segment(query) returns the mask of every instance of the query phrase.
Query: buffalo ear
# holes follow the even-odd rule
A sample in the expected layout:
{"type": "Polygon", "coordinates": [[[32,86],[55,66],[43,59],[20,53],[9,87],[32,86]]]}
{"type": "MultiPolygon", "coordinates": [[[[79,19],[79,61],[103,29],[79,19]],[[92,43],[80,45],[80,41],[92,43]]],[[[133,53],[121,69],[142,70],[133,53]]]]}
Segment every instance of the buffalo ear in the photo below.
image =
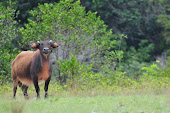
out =
{"type": "Polygon", "coordinates": [[[55,42],[50,45],[54,48],[55,48],[59,46],[59,44],[58,44],[55,42]]]}
{"type": "Polygon", "coordinates": [[[38,48],[39,48],[40,42],[41,41],[37,41],[37,45],[36,43],[32,43],[31,47],[35,49],[38,48]]]}
{"type": "Polygon", "coordinates": [[[38,48],[38,45],[36,43],[32,43],[31,46],[33,48],[38,48]]]}

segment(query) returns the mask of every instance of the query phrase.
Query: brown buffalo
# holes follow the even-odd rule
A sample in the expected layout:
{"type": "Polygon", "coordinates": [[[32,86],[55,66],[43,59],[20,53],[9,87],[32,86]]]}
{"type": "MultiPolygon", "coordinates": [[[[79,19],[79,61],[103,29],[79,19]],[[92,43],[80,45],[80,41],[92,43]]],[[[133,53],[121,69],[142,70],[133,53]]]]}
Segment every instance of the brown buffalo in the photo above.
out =
{"type": "Polygon", "coordinates": [[[54,44],[51,39],[50,41],[45,41],[34,43],[33,42],[32,47],[38,49],[35,51],[24,51],[17,55],[17,56],[12,63],[12,70],[13,88],[13,98],[15,98],[16,93],[17,89],[17,85],[19,85],[21,88],[23,92],[25,98],[28,98],[27,91],[27,90],[30,85],[34,85],[37,95],[38,98],[39,96],[39,89],[40,91],[38,84],[43,82],[44,81],[45,81],[45,85],[44,88],[45,92],[45,96],[43,97],[47,97],[48,86],[51,78],[52,68],[52,66],[49,60],[49,55],[52,51],[52,48],[54,48],[58,47],[58,44],[55,42],[54,44]]]}

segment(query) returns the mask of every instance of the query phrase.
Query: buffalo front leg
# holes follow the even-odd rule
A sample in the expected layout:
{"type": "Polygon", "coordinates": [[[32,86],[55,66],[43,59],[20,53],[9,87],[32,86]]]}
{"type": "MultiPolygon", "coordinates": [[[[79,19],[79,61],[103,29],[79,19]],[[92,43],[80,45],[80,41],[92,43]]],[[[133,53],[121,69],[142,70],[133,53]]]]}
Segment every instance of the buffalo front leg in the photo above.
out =
{"type": "Polygon", "coordinates": [[[24,99],[28,99],[28,95],[27,92],[28,86],[24,85],[22,85],[21,89],[22,89],[24,97],[26,98],[24,99]]]}
{"type": "Polygon", "coordinates": [[[33,78],[33,83],[37,94],[37,98],[41,97],[39,95],[39,93],[40,89],[38,85],[38,78],[39,77],[35,76],[33,78]]]}
{"type": "Polygon", "coordinates": [[[51,78],[51,74],[50,76],[45,82],[45,86],[44,87],[45,93],[44,97],[45,99],[48,95],[47,91],[48,93],[48,86],[50,82],[51,78]]]}

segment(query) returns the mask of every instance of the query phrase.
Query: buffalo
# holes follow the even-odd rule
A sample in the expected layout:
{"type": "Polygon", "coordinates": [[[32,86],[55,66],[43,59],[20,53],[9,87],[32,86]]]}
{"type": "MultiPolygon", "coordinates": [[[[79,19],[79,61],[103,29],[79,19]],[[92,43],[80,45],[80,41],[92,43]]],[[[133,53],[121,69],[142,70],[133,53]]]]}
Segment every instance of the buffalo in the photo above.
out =
{"type": "Polygon", "coordinates": [[[52,68],[52,64],[50,63],[49,56],[52,51],[52,49],[58,47],[58,45],[56,42],[52,42],[52,40],[48,41],[37,41],[37,43],[33,43],[31,46],[37,50],[33,51],[24,51],[17,55],[15,59],[14,59],[12,63],[12,67],[11,71],[13,82],[13,98],[15,98],[17,89],[17,84],[22,89],[24,97],[27,98],[28,98],[27,90],[30,85],[34,85],[37,95],[37,99],[39,96],[39,90],[40,92],[39,84],[45,81],[45,85],[44,87],[45,93],[44,97],[46,98],[48,94],[47,92],[48,90],[48,86],[51,78],[52,68]]]}

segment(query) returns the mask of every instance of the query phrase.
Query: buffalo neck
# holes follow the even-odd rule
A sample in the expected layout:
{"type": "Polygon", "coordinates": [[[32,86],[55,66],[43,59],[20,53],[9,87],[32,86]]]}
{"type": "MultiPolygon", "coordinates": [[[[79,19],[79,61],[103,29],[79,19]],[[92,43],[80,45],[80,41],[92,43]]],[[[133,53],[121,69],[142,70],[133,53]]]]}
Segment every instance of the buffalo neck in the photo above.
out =
{"type": "Polygon", "coordinates": [[[32,68],[36,69],[36,72],[41,72],[43,67],[43,63],[48,62],[49,62],[49,56],[47,56],[47,57],[43,55],[40,51],[41,50],[36,50],[35,53],[36,51],[34,58],[34,62],[33,60],[34,64],[32,68]]]}

